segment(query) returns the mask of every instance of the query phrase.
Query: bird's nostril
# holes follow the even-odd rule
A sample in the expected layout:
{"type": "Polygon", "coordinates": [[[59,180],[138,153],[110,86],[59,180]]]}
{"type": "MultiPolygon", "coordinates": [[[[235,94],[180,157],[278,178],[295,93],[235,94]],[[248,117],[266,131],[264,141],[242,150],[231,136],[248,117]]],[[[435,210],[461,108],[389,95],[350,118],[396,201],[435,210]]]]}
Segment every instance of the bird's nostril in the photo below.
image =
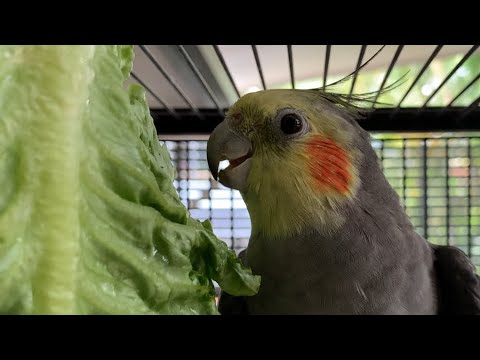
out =
{"type": "Polygon", "coordinates": [[[231,119],[234,125],[237,125],[241,123],[243,119],[243,116],[241,114],[237,113],[231,115],[231,119]]]}

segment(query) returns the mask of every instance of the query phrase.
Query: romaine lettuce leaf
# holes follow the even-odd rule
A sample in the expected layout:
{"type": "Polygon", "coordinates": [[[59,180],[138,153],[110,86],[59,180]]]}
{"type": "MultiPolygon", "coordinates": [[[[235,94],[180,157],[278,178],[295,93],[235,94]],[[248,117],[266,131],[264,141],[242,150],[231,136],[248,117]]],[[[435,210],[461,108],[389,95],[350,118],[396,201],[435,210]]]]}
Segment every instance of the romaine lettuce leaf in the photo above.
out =
{"type": "Polygon", "coordinates": [[[193,219],[181,202],[173,184],[175,173],[168,151],[158,140],[145,98],[144,90],[139,85],[132,85],[125,91],[124,84],[133,66],[133,46],[0,46],[0,314],[218,314],[214,301],[213,279],[225,290],[234,295],[254,295],[258,290],[260,279],[241,265],[233,252],[212,233],[210,225],[193,219]]]}

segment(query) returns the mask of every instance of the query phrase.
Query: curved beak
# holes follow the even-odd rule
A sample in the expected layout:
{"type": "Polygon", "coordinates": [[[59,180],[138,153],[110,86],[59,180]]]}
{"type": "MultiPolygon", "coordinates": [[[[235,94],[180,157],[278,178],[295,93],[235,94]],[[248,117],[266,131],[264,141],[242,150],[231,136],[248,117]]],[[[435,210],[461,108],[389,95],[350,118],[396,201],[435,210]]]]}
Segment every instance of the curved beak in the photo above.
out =
{"type": "Polygon", "coordinates": [[[253,153],[252,145],[249,139],[243,135],[233,130],[226,121],[222,121],[215,129],[210,136],[207,145],[207,158],[210,171],[214,179],[217,180],[225,186],[242,191],[246,190],[246,184],[251,165],[251,157],[253,153]],[[228,160],[230,164],[226,169],[219,171],[220,162],[224,160],[228,160]]]}

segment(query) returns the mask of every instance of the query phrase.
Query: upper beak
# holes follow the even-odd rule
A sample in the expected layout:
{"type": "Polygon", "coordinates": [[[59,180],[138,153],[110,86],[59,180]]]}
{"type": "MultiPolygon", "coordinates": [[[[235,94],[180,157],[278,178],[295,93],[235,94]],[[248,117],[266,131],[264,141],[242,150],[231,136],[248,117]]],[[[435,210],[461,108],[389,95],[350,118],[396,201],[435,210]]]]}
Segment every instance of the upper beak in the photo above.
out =
{"type": "Polygon", "coordinates": [[[233,130],[226,121],[222,121],[215,129],[210,136],[207,145],[207,157],[209,169],[215,180],[219,180],[224,185],[235,189],[242,190],[245,188],[246,182],[251,165],[252,147],[250,140],[245,136],[233,130]],[[227,169],[223,170],[219,173],[219,163],[224,160],[228,160],[231,164],[227,169]]]}

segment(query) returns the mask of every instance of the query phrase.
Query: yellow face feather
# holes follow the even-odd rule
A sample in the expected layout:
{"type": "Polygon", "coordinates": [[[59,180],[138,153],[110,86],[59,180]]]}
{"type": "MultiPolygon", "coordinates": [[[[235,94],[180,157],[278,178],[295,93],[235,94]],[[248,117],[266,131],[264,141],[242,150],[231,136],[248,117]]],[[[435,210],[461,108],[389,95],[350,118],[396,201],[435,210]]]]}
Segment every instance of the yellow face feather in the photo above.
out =
{"type": "Polygon", "coordinates": [[[246,190],[242,193],[252,219],[252,233],[259,232],[270,237],[277,237],[287,233],[299,233],[308,226],[323,227],[329,231],[341,226],[346,219],[336,211],[340,204],[353,198],[359,183],[357,172],[357,164],[361,156],[352,145],[354,132],[342,113],[310,91],[294,90],[268,90],[245,95],[232,106],[227,116],[233,126],[251,141],[254,151],[246,190]],[[299,113],[305,121],[308,131],[300,136],[286,139],[279,131],[277,118],[282,109],[293,109],[299,113]]]}

